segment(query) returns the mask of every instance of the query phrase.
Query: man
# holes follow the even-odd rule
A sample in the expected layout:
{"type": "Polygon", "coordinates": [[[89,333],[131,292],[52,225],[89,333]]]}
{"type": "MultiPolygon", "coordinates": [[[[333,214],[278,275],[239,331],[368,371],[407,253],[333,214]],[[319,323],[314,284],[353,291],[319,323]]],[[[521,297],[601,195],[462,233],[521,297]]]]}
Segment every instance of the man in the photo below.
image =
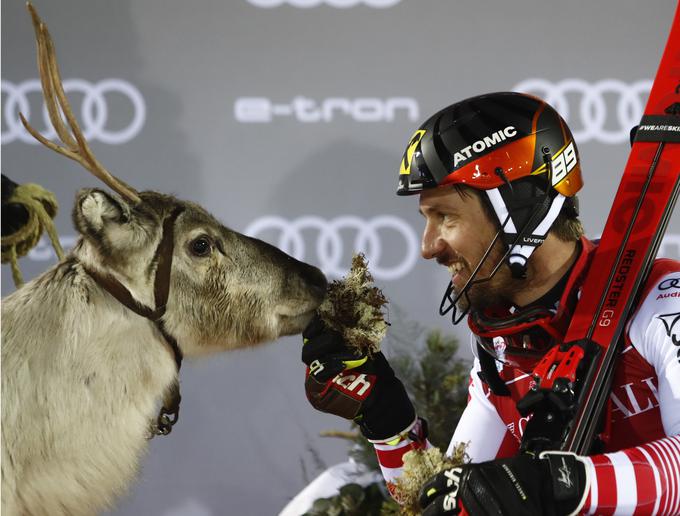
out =
{"type": "MultiPolygon", "coordinates": [[[[439,311],[451,314],[455,324],[467,317],[474,338],[477,356],[470,376],[469,403],[453,435],[449,452],[459,443],[466,443],[470,463],[435,476],[423,488],[421,502],[426,516],[450,514],[560,514],[593,513],[680,514],[680,262],[657,259],[627,327],[626,343],[616,366],[605,428],[587,458],[546,451],[538,457],[517,454],[527,418],[522,418],[515,405],[528,391],[532,381],[529,374],[545,352],[564,337],[596,245],[582,236],[575,193],[583,186],[577,149],[566,123],[548,104],[532,96],[514,93],[495,93],[466,99],[433,115],[412,135],[401,163],[398,195],[419,194],[419,210],[425,221],[421,255],[450,269],[452,277],[439,311]]],[[[387,486],[401,474],[403,453],[428,446],[424,430],[402,386],[381,354],[361,364],[346,351],[340,338],[317,320],[304,332],[303,360],[309,365],[316,360],[325,367],[307,368],[306,395],[316,408],[358,421],[362,433],[374,443],[387,486]],[[343,389],[339,377],[363,373],[371,386],[360,394],[343,389]]]]}

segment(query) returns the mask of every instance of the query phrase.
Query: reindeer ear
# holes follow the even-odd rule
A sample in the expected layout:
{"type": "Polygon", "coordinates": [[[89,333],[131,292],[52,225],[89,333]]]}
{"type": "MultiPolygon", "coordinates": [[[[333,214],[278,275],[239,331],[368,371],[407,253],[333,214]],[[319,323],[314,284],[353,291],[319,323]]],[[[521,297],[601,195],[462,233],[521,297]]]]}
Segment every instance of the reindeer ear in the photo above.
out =
{"type": "Polygon", "coordinates": [[[118,224],[123,224],[129,222],[130,218],[130,207],[120,196],[97,189],[82,189],[77,193],[73,214],[73,218],[74,224],[80,233],[85,234],[98,234],[109,224],[113,223],[118,224]]]}

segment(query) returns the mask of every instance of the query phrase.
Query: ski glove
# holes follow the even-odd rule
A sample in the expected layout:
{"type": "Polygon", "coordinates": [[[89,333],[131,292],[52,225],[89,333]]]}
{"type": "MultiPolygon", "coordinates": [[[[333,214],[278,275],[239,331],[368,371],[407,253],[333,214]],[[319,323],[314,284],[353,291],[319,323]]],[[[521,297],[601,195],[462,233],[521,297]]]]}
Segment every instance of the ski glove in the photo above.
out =
{"type": "Polygon", "coordinates": [[[328,328],[317,315],[316,316],[303,332],[302,361],[307,365],[305,387],[307,398],[315,409],[353,420],[358,424],[363,435],[371,441],[387,441],[409,431],[416,419],[414,408],[402,384],[381,352],[373,354],[371,358],[353,353],[347,346],[339,333],[328,328]]]}
{"type": "Polygon", "coordinates": [[[477,516],[495,515],[524,516],[542,515],[555,516],[574,514],[584,503],[587,484],[585,465],[574,454],[559,452],[542,452],[538,459],[526,455],[451,468],[432,477],[422,488],[419,501],[423,510],[423,516],[440,516],[466,513],[477,516]]]}

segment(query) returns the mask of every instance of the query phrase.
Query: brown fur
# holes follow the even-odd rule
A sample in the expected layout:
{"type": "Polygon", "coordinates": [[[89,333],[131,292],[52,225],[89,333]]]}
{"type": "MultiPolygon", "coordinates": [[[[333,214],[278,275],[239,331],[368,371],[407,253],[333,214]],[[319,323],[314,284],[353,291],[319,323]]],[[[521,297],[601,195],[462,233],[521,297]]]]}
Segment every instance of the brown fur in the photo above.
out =
{"type": "Polygon", "coordinates": [[[2,515],[91,515],[111,505],[135,477],[139,460],[146,447],[149,422],[155,418],[160,400],[178,376],[173,357],[155,325],[122,305],[94,281],[85,268],[112,275],[128,288],[138,302],[154,307],[153,285],[156,272],[155,250],[161,238],[162,220],[179,205],[185,208],[175,223],[173,260],[168,303],[163,323],[187,357],[254,345],[302,330],[323,298],[327,282],[319,270],[294,259],[270,245],[228,229],[198,205],[155,192],[141,192],[142,203],[134,205],[106,192],[90,189],[78,193],[72,218],[82,237],[65,260],[5,298],[2,303],[2,515]],[[192,244],[199,236],[210,241],[210,252],[201,257],[192,252],[192,244]]]}

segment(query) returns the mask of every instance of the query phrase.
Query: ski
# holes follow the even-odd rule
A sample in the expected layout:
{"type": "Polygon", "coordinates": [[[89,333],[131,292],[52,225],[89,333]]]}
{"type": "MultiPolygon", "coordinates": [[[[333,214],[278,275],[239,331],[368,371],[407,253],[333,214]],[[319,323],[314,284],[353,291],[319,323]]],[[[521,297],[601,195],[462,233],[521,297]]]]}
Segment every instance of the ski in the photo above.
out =
{"type": "Polygon", "coordinates": [[[617,357],[621,350],[626,323],[655,258],[680,190],[680,4],[676,10],[669,37],[633,145],[598,247],[584,281],[581,295],[563,343],[554,347],[534,370],[536,385],[517,405],[522,415],[533,414],[525,430],[521,451],[533,453],[546,449],[559,449],[583,455],[589,452],[601,425],[601,418],[608,400],[617,357]]]}

